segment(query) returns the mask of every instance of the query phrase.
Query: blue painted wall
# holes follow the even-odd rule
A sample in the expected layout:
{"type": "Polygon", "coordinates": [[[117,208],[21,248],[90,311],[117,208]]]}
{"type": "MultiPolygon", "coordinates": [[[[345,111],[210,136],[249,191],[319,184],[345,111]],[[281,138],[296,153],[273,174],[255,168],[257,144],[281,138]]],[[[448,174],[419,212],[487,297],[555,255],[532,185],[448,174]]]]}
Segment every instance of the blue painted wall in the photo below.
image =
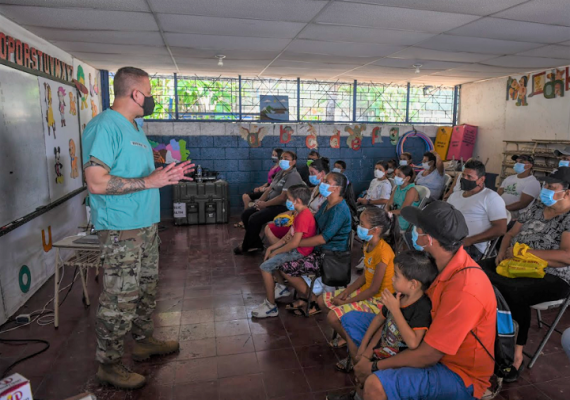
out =
{"type": "MultiPolygon", "coordinates": [[[[272,167],[271,150],[276,147],[296,151],[300,163],[305,163],[310,150],[305,146],[305,137],[293,136],[290,142],[286,144],[279,143],[279,136],[266,136],[262,141],[261,148],[250,148],[247,142],[238,136],[159,136],[149,135],[149,139],[156,142],[168,144],[171,139],[184,139],[187,143],[187,147],[191,152],[190,157],[195,164],[220,172],[220,178],[228,181],[230,190],[230,202],[233,214],[239,213],[243,206],[241,195],[266,182],[268,170],[272,167]]],[[[355,151],[346,146],[346,137],[341,137],[341,148],[337,149],[330,148],[330,137],[324,136],[318,138],[319,147],[318,151],[322,156],[327,157],[331,160],[331,166],[337,160],[344,160],[347,165],[347,177],[353,184],[356,194],[367,189],[373,176],[373,168],[376,161],[396,158],[396,147],[391,144],[388,137],[382,137],[382,142],[372,145],[372,137],[363,137],[361,149],[355,151]]],[[[422,156],[425,151],[423,140],[416,138],[411,138],[406,141],[405,150],[412,153],[414,157],[414,163],[421,163],[422,156]]],[[[161,188],[161,210],[163,217],[172,216],[172,187],[161,188]]]]}

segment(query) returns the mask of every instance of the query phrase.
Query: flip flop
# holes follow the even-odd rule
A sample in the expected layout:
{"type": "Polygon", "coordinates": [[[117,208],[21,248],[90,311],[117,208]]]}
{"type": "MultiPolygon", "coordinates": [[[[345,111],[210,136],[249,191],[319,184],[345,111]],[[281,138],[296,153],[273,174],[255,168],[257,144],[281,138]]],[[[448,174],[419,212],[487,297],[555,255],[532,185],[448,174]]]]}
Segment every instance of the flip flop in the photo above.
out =
{"type": "Polygon", "coordinates": [[[302,304],[298,306],[295,306],[292,302],[291,304],[287,304],[285,308],[286,310],[291,311],[298,310],[302,308],[306,307],[306,303],[302,304]]]}
{"type": "Polygon", "coordinates": [[[244,229],[244,226],[242,222],[239,222],[233,225],[235,229],[236,228],[240,228],[244,229]]]}
{"type": "Polygon", "coordinates": [[[339,349],[347,346],[347,342],[345,341],[344,344],[340,344],[339,346],[339,341],[342,340],[344,340],[341,336],[336,336],[334,339],[329,342],[328,343],[331,348],[339,349]]]}
{"type": "Polygon", "coordinates": [[[309,311],[307,314],[305,310],[306,306],[306,303],[304,307],[303,307],[296,310],[293,310],[293,315],[297,316],[301,316],[310,317],[318,314],[322,311],[318,305],[317,302],[313,301],[309,303],[309,311]]]}
{"type": "Polygon", "coordinates": [[[350,356],[339,361],[335,366],[336,369],[342,372],[348,373],[352,372],[353,368],[353,364],[351,360],[350,356]]]}

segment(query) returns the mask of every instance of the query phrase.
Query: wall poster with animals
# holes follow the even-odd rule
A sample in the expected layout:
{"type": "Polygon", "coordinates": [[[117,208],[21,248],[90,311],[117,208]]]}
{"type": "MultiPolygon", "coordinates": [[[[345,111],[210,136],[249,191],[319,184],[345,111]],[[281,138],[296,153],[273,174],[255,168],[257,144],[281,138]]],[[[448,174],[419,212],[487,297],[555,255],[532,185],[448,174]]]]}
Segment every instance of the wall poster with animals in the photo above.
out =
{"type": "Polygon", "coordinates": [[[101,90],[99,81],[100,79],[100,75],[99,71],[86,64],[81,62],[80,60],[75,59],[73,60],[74,70],[74,78],[79,84],[80,89],[73,92],[73,94],[77,99],[77,111],[79,114],[81,135],[82,134],[88,122],[102,111],[101,108],[101,90]]]}
{"type": "Polygon", "coordinates": [[[79,121],[77,115],[72,115],[76,110],[77,104],[70,98],[75,98],[78,92],[74,86],[69,85],[43,78],[38,78],[44,130],[44,138],[46,150],[48,181],[50,200],[54,201],[79,188],[83,185],[81,171],[82,164],[80,150],[79,121]]]}

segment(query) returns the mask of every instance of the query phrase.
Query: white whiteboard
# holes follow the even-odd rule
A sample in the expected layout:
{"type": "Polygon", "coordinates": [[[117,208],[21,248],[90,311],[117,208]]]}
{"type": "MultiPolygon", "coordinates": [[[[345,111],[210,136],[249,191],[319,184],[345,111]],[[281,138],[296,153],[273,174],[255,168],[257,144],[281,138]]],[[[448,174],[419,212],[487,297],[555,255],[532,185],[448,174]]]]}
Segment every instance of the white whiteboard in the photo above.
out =
{"type": "Polygon", "coordinates": [[[46,150],[44,138],[44,128],[42,122],[42,112],[40,108],[40,95],[37,77],[0,64],[0,227],[34,211],[37,207],[49,204],[48,174],[46,168],[46,150]]]}

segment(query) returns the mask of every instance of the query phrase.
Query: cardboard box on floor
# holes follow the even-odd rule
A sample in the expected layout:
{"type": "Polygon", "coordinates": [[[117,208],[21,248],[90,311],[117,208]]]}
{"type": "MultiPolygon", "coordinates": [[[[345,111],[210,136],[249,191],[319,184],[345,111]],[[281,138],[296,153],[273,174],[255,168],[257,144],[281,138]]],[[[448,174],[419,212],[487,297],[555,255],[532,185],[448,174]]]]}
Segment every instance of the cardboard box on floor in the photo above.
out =
{"type": "Polygon", "coordinates": [[[31,389],[30,381],[21,375],[16,373],[0,381],[0,400],[33,400],[31,389]]]}

